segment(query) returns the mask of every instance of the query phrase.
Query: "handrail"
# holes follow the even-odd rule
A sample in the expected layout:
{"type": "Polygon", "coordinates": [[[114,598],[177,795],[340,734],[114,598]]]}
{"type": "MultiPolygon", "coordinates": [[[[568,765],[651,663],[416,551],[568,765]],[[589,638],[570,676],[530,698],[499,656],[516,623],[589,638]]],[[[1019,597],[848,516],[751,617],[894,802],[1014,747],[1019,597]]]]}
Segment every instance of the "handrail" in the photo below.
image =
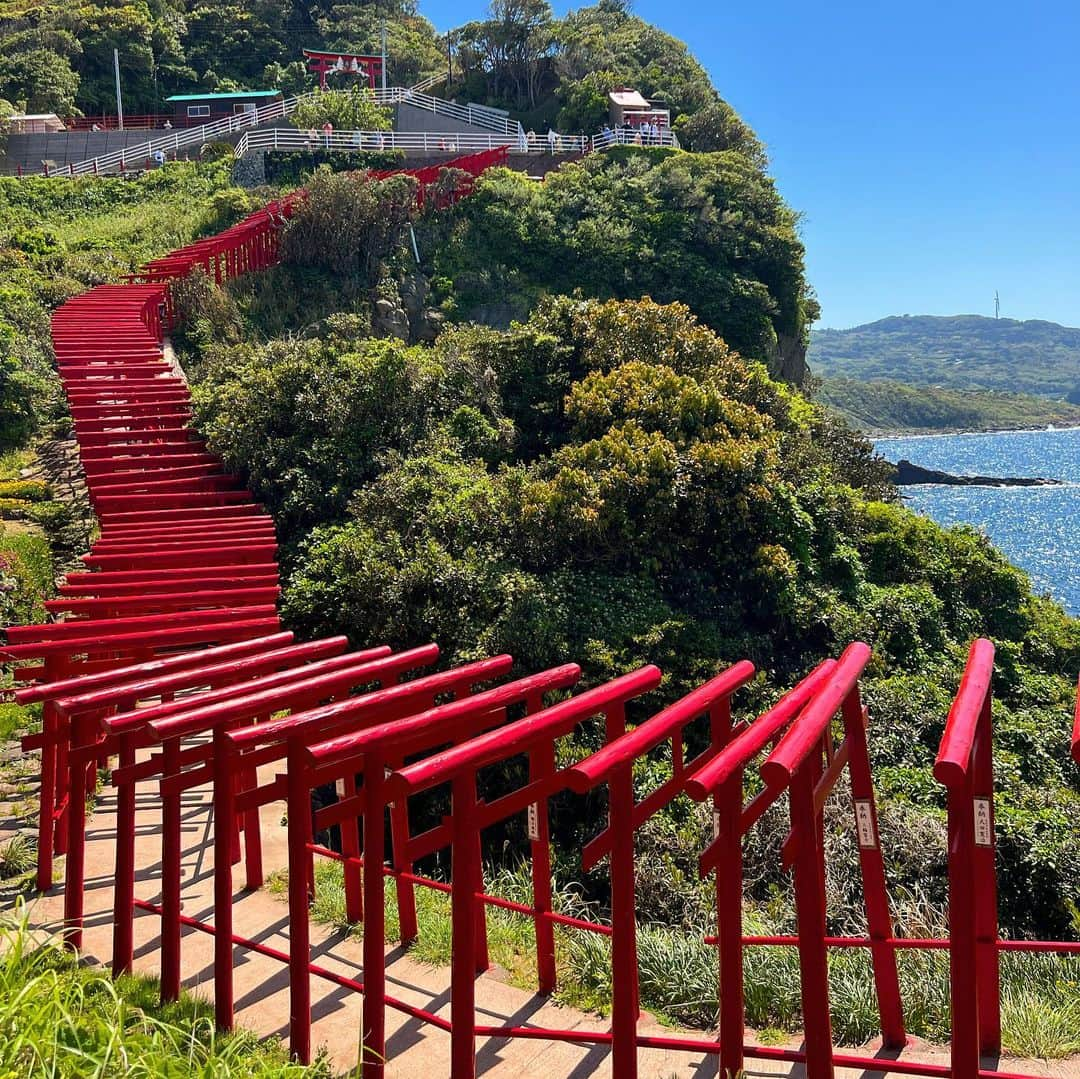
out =
{"type": "MultiPolygon", "coordinates": [[[[314,766],[332,759],[361,757],[368,748],[391,738],[397,748],[406,751],[411,739],[428,734],[432,722],[437,718],[444,726],[462,717],[469,717],[482,711],[491,713],[533,695],[556,689],[568,689],[580,679],[581,670],[578,664],[568,663],[517,680],[474,695],[431,708],[406,718],[380,724],[324,741],[308,748],[306,757],[314,766]]],[[[230,737],[239,742],[245,732],[236,732],[230,737]]],[[[509,729],[503,726],[500,733],[509,729]]]]}
{"type": "Polygon", "coordinates": [[[336,130],[330,133],[312,132],[291,128],[265,128],[244,134],[234,149],[234,155],[238,160],[253,151],[297,150],[311,152],[325,151],[345,153],[356,153],[391,150],[405,150],[452,154],[519,145],[516,136],[496,133],[410,132],[371,130],[336,130]]]}
{"type": "Polygon", "coordinates": [[[637,132],[616,128],[592,136],[590,141],[592,150],[597,151],[608,149],[617,146],[649,146],[653,147],[662,146],[681,150],[681,144],[675,132],[669,128],[661,129],[657,136],[650,136],[646,139],[637,132]]]}
{"type": "Polygon", "coordinates": [[[421,80],[408,89],[415,93],[420,93],[428,90],[441,83],[448,78],[448,73],[445,69],[421,80]]]}
{"type": "Polygon", "coordinates": [[[995,649],[992,642],[983,637],[972,642],[969,652],[969,659],[956,697],[950,710],[934,767],[935,778],[947,787],[960,786],[969,775],[978,726],[992,681],[995,649]]]}
{"type": "MultiPolygon", "coordinates": [[[[129,161],[139,163],[159,151],[169,152],[223,135],[261,126],[269,121],[291,115],[298,105],[313,99],[321,92],[316,90],[279,100],[249,112],[239,113],[198,127],[179,129],[145,142],[72,164],[61,170],[56,170],[56,175],[69,177],[106,171],[118,167],[126,167],[129,161]]],[[[397,87],[370,91],[377,104],[386,105],[404,103],[502,134],[523,145],[525,140],[524,131],[520,123],[507,117],[501,117],[482,106],[461,105],[408,88],[397,87]]]]}
{"type": "MultiPolygon", "coordinates": [[[[484,141],[485,136],[475,132],[333,132],[328,136],[319,132],[319,143],[331,149],[468,149],[491,148],[497,145],[516,145],[521,153],[571,153],[605,150],[618,145],[638,145],[641,136],[619,129],[591,136],[558,134],[528,139],[521,123],[480,105],[453,102],[424,93],[420,88],[394,87],[369,91],[378,105],[405,104],[487,130],[502,137],[506,142],[484,141]],[[384,146],[339,146],[342,137],[353,138],[358,135],[377,144],[381,135],[384,146]]],[[[311,100],[323,91],[317,90],[276,101],[253,111],[235,114],[200,126],[177,129],[150,140],[52,170],[54,175],[72,177],[126,168],[130,162],[136,169],[158,152],[171,152],[221,136],[243,131],[234,153],[238,159],[253,149],[267,149],[271,130],[277,133],[276,150],[298,137],[301,141],[295,148],[309,148],[310,136],[296,128],[251,131],[268,122],[291,115],[298,105],[311,100]]],[[[681,148],[677,135],[669,128],[664,128],[654,137],[650,135],[642,145],[681,148]]]]}
{"type": "Polygon", "coordinates": [[[804,712],[799,723],[789,729],[766,761],[761,765],[760,773],[765,784],[774,790],[782,790],[790,783],[792,775],[818,744],[835,715],[856,684],[871,656],[870,647],[861,642],[854,642],[846,648],[828,682],[804,712]]]}
{"type": "Polygon", "coordinates": [[[463,772],[476,770],[489,764],[515,756],[539,741],[566,733],[578,723],[603,711],[611,705],[627,701],[659,686],[663,673],[653,664],[641,668],[547,708],[399,770],[387,781],[392,797],[414,793],[450,779],[463,772]]]}
{"type": "Polygon", "coordinates": [[[1077,702],[1074,717],[1074,724],[1072,738],[1072,755],[1077,764],[1080,764],[1080,681],[1078,681],[1077,702]]]}
{"type": "Polygon", "coordinates": [[[174,150],[210,139],[217,135],[227,134],[290,115],[298,105],[313,98],[315,91],[276,101],[249,112],[239,113],[204,125],[176,130],[145,142],[72,164],[57,175],[73,176],[108,170],[118,165],[126,166],[128,159],[138,161],[151,156],[156,152],[174,150]]]}
{"type": "Polygon", "coordinates": [[[565,777],[571,789],[583,794],[606,779],[618,768],[646,754],[698,716],[706,712],[721,698],[729,696],[750,681],[756,670],[751,662],[743,660],[722,672],[703,685],[629,732],[567,770],[565,777]]]}
{"type": "MultiPolygon", "coordinates": [[[[438,659],[438,646],[431,644],[399,653],[372,655],[384,647],[351,654],[345,658],[360,665],[328,674],[305,675],[301,681],[292,682],[285,688],[271,679],[255,680],[238,692],[235,688],[203,694],[193,701],[166,702],[146,710],[138,710],[130,714],[131,720],[138,720],[140,711],[146,711],[149,722],[147,729],[151,738],[159,742],[207,730],[214,723],[260,715],[264,710],[278,707],[286,694],[295,699],[305,693],[317,700],[359,684],[358,677],[370,682],[430,665],[438,659]]],[[[108,729],[129,717],[118,716],[101,720],[108,729]]]]}
{"type": "Polygon", "coordinates": [[[836,660],[828,659],[819,664],[814,670],[784,695],[774,706],[762,714],[746,729],[739,734],[712,760],[695,773],[686,784],[687,793],[696,801],[703,801],[740,770],[775,737],[807,703],[819,689],[825,679],[833,673],[837,665],[836,660]]]}
{"type": "Polygon", "coordinates": [[[519,122],[484,106],[469,104],[463,105],[406,88],[389,88],[385,91],[375,90],[374,95],[377,104],[407,104],[420,109],[459,120],[474,126],[487,128],[517,138],[524,133],[519,122]]]}
{"type": "Polygon", "coordinates": [[[237,659],[269,647],[290,645],[295,637],[291,631],[278,633],[152,660],[35,685],[17,690],[14,696],[16,703],[23,705],[57,699],[76,692],[89,695],[129,678],[151,677],[188,669],[212,659],[237,659]]]}

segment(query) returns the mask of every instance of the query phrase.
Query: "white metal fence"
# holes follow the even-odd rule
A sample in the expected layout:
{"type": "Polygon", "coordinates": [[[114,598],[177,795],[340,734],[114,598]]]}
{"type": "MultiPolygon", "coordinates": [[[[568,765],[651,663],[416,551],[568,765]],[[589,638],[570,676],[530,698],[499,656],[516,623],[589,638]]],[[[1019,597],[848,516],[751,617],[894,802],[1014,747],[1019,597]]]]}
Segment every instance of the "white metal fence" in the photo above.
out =
{"type": "Polygon", "coordinates": [[[627,128],[606,129],[591,138],[592,150],[602,150],[621,145],[644,146],[661,146],[680,148],[680,143],[674,132],[669,129],[660,129],[657,134],[645,134],[641,129],[627,128]]]}
{"type": "MultiPolygon", "coordinates": [[[[320,91],[310,92],[279,100],[249,112],[240,113],[202,126],[171,131],[141,143],[59,168],[53,174],[60,176],[75,176],[121,170],[131,167],[141,168],[157,154],[172,155],[182,149],[229,136],[291,115],[299,104],[313,99],[320,91]]],[[[404,102],[417,108],[468,123],[523,142],[524,134],[520,124],[495,110],[475,105],[459,105],[410,88],[395,87],[373,91],[376,103],[388,106],[404,102]]]]}
{"type": "Polygon", "coordinates": [[[286,98],[249,112],[240,113],[199,127],[173,131],[141,143],[54,170],[54,176],[75,176],[143,167],[157,155],[175,154],[178,150],[244,132],[234,151],[237,158],[256,150],[306,150],[327,149],[337,152],[399,149],[414,152],[448,153],[471,152],[507,145],[516,153],[542,153],[565,154],[604,150],[617,145],[667,146],[679,148],[678,137],[668,128],[653,135],[626,128],[607,130],[593,136],[525,133],[520,123],[495,110],[475,105],[462,105],[431,96],[411,88],[375,89],[375,102],[387,106],[403,102],[420,109],[468,123],[487,132],[394,132],[337,131],[327,134],[290,128],[265,128],[260,126],[291,115],[299,104],[312,99],[319,91],[286,98]]]}
{"type": "Polygon", "coordinates": [[[366,152],[388,150],[456,154],[470,153],[505,146],[520,150],[520,142],[516,136],[504,134],[372,131],[337,131],[327,134],[320,131],[305,131],[290,127],[253,130],[245,133],[235,147],[235,157],[240,158],[251,152],[278,151],[295,151],[366,152]]]}
{"type": "MultiPolygon", "coordinates": [[[[506,134],[374,131],[336,131],[325,133],[314,129],[307,131],[290,128],[262,128],[244,133],[235,148],[235,157],[240,158],[251,152],[294,151],[366,152],[388,150],[433,153],[468,153],[507,145],[515,154],[577,154],[606,149],[618,145],[643,145],[631,138],[617,138],[607,133],[591,136],[569,136],[557,134],[552,137],[536,138],[506,134]]],[[[677,139],[669,131],[665,136],[643,144],[679,147],[677,139]]]]}

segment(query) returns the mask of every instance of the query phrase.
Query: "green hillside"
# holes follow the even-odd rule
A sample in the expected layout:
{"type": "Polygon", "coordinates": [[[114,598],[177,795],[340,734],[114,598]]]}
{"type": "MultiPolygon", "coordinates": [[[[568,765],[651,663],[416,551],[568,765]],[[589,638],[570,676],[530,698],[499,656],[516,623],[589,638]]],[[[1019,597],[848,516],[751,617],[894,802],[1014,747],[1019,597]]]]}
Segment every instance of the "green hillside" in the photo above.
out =
{"type": "MultiPolygon", "coordinates": [[[[666,672],[662,688],[628,716],[633,723],[745,656],[761,671],[737,703],[741,717],[756,714],[821,660],[858,638],[874,648],[864,683],[881,828],[898,926],[909,936],[937,935],[947,913],[946,828],[934,757],[971,637],[990,635],[1000,647],[995,693],[996,815],[1002,928],[1012,937],[1077,935],[1072,897],[1080,893],[1080,776],[1067,750],[1080,656],[1080,626],[974,529],[945,529],[905,508],[872,444],[799,388],[806,330],[817,314],[794,212],[768,174],[759,142],[721,100],[685,47],[609,0],[557,21],[544,2],[494,2],[490,19],[454,31],[455,62],[473,100],[505,101],[523,112],[574,109],[583,127],[595,117],[597,87],[625,79],[670,102],[693,154],[632,147],[565,163],[541,185],[503,168],[485,172],[466,200],[418,204],[414,179],[318,170],[281,236],[281,265],[224,283],[194,273],[173,289],[181,325],[172,342],[191,382],[197,430],[274,516],[281,550],[283,621],[302,637],[341,633],[402,648],[438,640],[445,664],[509,652],[522,672],[577,661],[586,687],[654,661],[666,672]]],[[[82,287],[226,224],[273,190],[231,190],[224,164],[170,164],[140,180],[29,180],[0,183],[0,260],[13,284],[0,297],[0,414],[16,417],[9,448],[21,451],[66,420],[50,364],[47,312],[82,287]]],[[[637,833],[637,913],[658,978],[643,980],[642,1005],[676,1021],[713,1027],[719,983],[694,981],[686,956],[715,973],[715,950],[682,947],[716,926],[715,886],[699,878],[697,857],[712,836],[712,812],[680,800],[637,833]]],[[[289,4],[178,3],[177,29],[171,86],[187,80],[249,83],[308,40],[288,29],[301,14],[289,4]],[[200,11],[224,13],[204,25],[231,28],[218,44],[191,35],[200,11]]],[[[1006,1046],[1059,1057],[1075,1046],[1075,960],[1038,956],[1044,976],[1006,956],[1006,1046]],[[1025,1042],[1018,1033],[1025,1015],[1039,1015],[1046,1033],[1025,1042]]],[[[946,329],[932,352],[920,351],[918,325],[962,320],[896,319],[894,356],[880,327],[846,354],[861,376],[918,380],[898,363],[929,371],[955,362],[994,370],[1011,391],[1019,379],[996,346],[946,329]]],[[[611,902],[606,869],[583,873],[577,851],[608,819],[601,802],[560,796],[551,801],[555,884],[604,917],[611,902]]],[[[793,896],[777,855],[790,829],[780,805],[747,838],[747,921],[760,932],[790,932],[793,896]]],[[[850,823],[829,804],[830,930],[860,923],[862,904],[850,823]]],[[[944,966],[907,967],[911,1033],[939,1041],[949,1036],[944,966]]],[[[775,965],[754,980],[753,1025],[798,1031],[797,976],[775,965]]],[[[363,44],[373,11],[419,20],[410,3],[306,7],[321,39],[363,44]]],[[[1025,370],[1062,369],[1037,392],[1061,397],[1079,382],[1080,330],[1069,378],[1064,345],[1028,348],[1025,370]]],[[[519,821],[488,830],[483,853],[497,872],[511,874],[531,850],[519,821]]],[[[837,1007],[836,1038],[862,1045],[873,1033],[864,995],[837,1007]]],[[[674,775],[664,746],[634,770],[641,794],[674,775]]],[[[570,958],[590,1008],[606,989],[586,983],[608,960],[576,953],[570,958]]],[[[102,80],[85,66],[104,40],[80,31],[80,101],[102,80]]],[[[152,29],[171,8],[159,0],[117,8],[86,3],[76,11],[145,12],[152,29]]],[[[560,761],[597,747],[588,731],[560,743],[560,761]]],[[[862,955],[842,959],[851,986],[866,986],[862,955]]],[[[485,797],[511,777],[494,768],[484,774],[485,797]]],[[[68,18],[66,5],[42,3],[35,18],[68,18]]],[[[0,73],[29,51],[0,48],[0,73]]]]}
{"type": "Polygon", "coordinates": [[[1019,321],[970,315],[944,316],[895,316],[845,330],[826,329],[813,332],[808,359],[813,373],[822,378],[881,379],[966,390],[985,389],[1011,393],[1025,393],[1080,403],[1080,329],[1040,320],[1019,321]]]}
{"type": "Polygon", "coordinates": [[[860,380],[845,378],[822,379],[816,398],[838,412],[852,425],[869,434],[958,430],[1001,430],[1080,425],[1080,405],[1033,395],[912,385],[889,379],[860,380]]]}

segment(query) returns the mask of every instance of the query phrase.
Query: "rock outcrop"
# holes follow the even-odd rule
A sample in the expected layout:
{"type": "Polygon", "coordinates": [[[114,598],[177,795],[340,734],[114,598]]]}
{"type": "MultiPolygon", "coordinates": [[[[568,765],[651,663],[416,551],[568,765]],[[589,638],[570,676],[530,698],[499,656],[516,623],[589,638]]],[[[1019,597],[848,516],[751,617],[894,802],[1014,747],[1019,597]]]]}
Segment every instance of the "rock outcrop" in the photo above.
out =
{"type": "Polygon", "coordinates": [[[998,477],[955,475],[947,472],[929,469],[916,465],[905,459],[901,459],[894,467],[893,482],[899,486],[936,484],[941,485],[972,486],[1024,486],[1022,487],[1060,485],[1063,481],[1038,477],[998,477]]]}

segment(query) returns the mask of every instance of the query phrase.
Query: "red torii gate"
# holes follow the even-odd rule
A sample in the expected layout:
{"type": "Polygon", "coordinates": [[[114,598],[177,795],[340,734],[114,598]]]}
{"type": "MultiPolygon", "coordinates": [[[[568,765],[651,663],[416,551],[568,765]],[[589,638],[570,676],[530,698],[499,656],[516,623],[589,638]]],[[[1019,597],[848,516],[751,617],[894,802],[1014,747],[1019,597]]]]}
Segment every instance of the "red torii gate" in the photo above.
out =
{"type": "Polygon", "coordinates": [[[319,74],[321,90],[327,90],[327,76],[332,73],[343,73],[367,77],[369,89],[375,89],[377,77],[383,74],[383,61],[381,56],[303,49],[303,55],[308,60],[308,69],[319,74]]]}
{"type": "MultiPolygon", "coordinates": [[[[338,656],[342,638],[296,646],[280,630],[273,605],[278,579],[273,522],[188,428],[187,388],[161,357],[160,335],[172,318],[167,283],[195,269],[230,278],[274,263],[278,230],[302,191],[207,241],[200,241],[145,269],[142,284],[101,286],[67,303],[53,318],[53,339],[102,536],[84,561],[96,571],[69,574],[50,610],[66,614],[64,623],[11,630],[0,657],[21,664],[17,699],[44,704],[44,729],[25,744],[44,750],[39,886],[51,885],[51,854],[68,852],[68,939],[76,940],[81,923],[83,795],[95,763],[117,738],[129,740],[114,776],[125,799],[138,779],[160,776],[171,829],[164,841],[163,904],[135,903],[165,916],[166,992],[177,986],[180,924],[220,934],[215,977],[228,983],[234,944],[293,962],[301,1005],[305,973],[329,976],[305,955],[307,883],[300,871],[293,876],[297,936],[288,955],[232,934],[229,881],[244,827],[248,877],[261,878],[256,812],[263,799],[293,793],[289,840],[296,870],[318,852],[342,858],[355,913],[368,917],[364,983],[334,976],[343,988],[366,992],[365,1023],[379,1038],[381,1009],[393,1006],[454,1034],[454,1074],[469,1075],[475,1036],[545,1038],[613,1045],[625,1075],[642,1047],[705,1052],[734,1063],[744,1056],[806,1064],[812,1079],[827,1079],[838,1066],[956,1079],[1010,1075],[980,1067],[979,1052],[999,1047],[997,956],[1006,951],[1080,955],[1077,941],[1001,941],[995,919],[990,689],[994,647],[976,641],[940,747],[935,776],[948,792],[951,932],[946,940],[894,937],[884,917],[864,937],[824,937],[822,923],[820,804],[845,768],[851,775],[862,857],[878,848],[858,680],[869,651],[860,644],[817,668],[768,712],[749,723],[733,723],[727,697],[750,673],[749,663],[736,666],[626,734],[623,694],[655,687],[660,672],[651,667],[545,708],[530,699],[526,718],[510,722],[504,708],[515,684],[476,693],[473,687],[509,664],[504,656],[351,696],[340,668],[412,663],[407,654],[377,660],[373,651],[338,656]],[[743,946],[797,947],[819,1022],[806,1052],[740,1044],[742,1009],[728,977],[720,1041],[638,1032],[634,926],[633,831],[671,799],[714,799],[720,836],[702,855],[702,868],[722,875],[726,920],[717,939],[720,962],[732,968],[743,946]],[[534,918],[541,988],[552,984],[551,931],[556,925],[608,935],[618,956],[617,1011],[611,1034],[476,1024],[470,1003],[488,904],[534,918]],[[547,876],[546,799],[563,788],[587,789],[608,787],[611,819],[583,852],[589,865],[609,854],[618,912],[610,926],[557,915],[539,892],[531,906],[484,894],[477,854],[480,830],[513,814],[529,812],[534,878],[547,876]],[[947,950],[952,974],[953,1046],[951,1066],[838,1053],[828,1040],[824,948],[866,948],[880,957],[876,989],[887,1040],[902,1041],[893,971],[898,948],[947,950]],[[454,1023],[388,997],[380,974],[383,875],[451,893],[458,941],[453,972],[454,1023]],[[736,923],[741,833],[764,804],[785,790],[796,796],[785,864],[794,864],[803,900],[798,937],[745,937],[736,923]],[[211,777],[220,827],[214,927],[178,913],[175,810],[180,792],[211,777]],[[389,866],[384,855],[387,797],[403,818],[408,797],[445,780],[456,786],[455,815],[420,836],[399,827],[389,866]],[[555,773],[552,740],[597,713],[605,715],[605,749],[555,773]],[[476,797],[475,772],[516,758],[531,764],[528,783],[489,803],[476,797]],[[639,802],[627,780],[634,763],[670,740],[674,775],[639,802]],[[448,841],[460,854],[450,883],[414,874],[411,862],[448,841]],[[341,800],[312,816],[302,812],[314,783],[334,775],[347,781],[341,800]],[[744,807],[733,778],[768,747],[761,794],[744,807]],[[314,845],[312,823],[351,832],[340,856],[314,845]],[[708,746],[687,760],[682,730],[705,716],[711,726],[708,746]],[[285,773],[249,789],[246,768],[284,760],[285,773]],[[134,740],[163,747],[146,761],[131,759],[134,740]],[[180,740],[213,731],[213,746],[180,740]],[[836,746],[831,731],[839,715],[845,738],[836,746]],[[452,748],[430,754],[450,732],[452,748]],[[455,702],[434,701],[451,685],[455,702]],[[131,711],[147,698],[162,703],[131,711]]],[[[469,176],[440,206],[467,192],[474,177],[506,155],[503,148],[450,162],[469,176]]],[[[421,200],[438,170],[414,170],[421,200]]],[[[293,1007],[299,1030],[292,1050],[303,1055],[304,1009],[293,1007]]],[[[124,847],[135,825],[126,807],[119,816],[124,847]]],[[[125,853],[117,892],[127,893],[132,868],[125,853]]],[[[1080,701],[1071,752],[1080,764],[1080,701]]],[[[120,894],[115,905],[122,923],[130,906],[120,894]]],[[[578,678],[568,664],[546,676],[578,678]]],[[[381,1060],[367,1061],[365,1073],[379,1074],[381,1060]]],[[[126,930],[118,932],[122,970],[126,930]]]]}

